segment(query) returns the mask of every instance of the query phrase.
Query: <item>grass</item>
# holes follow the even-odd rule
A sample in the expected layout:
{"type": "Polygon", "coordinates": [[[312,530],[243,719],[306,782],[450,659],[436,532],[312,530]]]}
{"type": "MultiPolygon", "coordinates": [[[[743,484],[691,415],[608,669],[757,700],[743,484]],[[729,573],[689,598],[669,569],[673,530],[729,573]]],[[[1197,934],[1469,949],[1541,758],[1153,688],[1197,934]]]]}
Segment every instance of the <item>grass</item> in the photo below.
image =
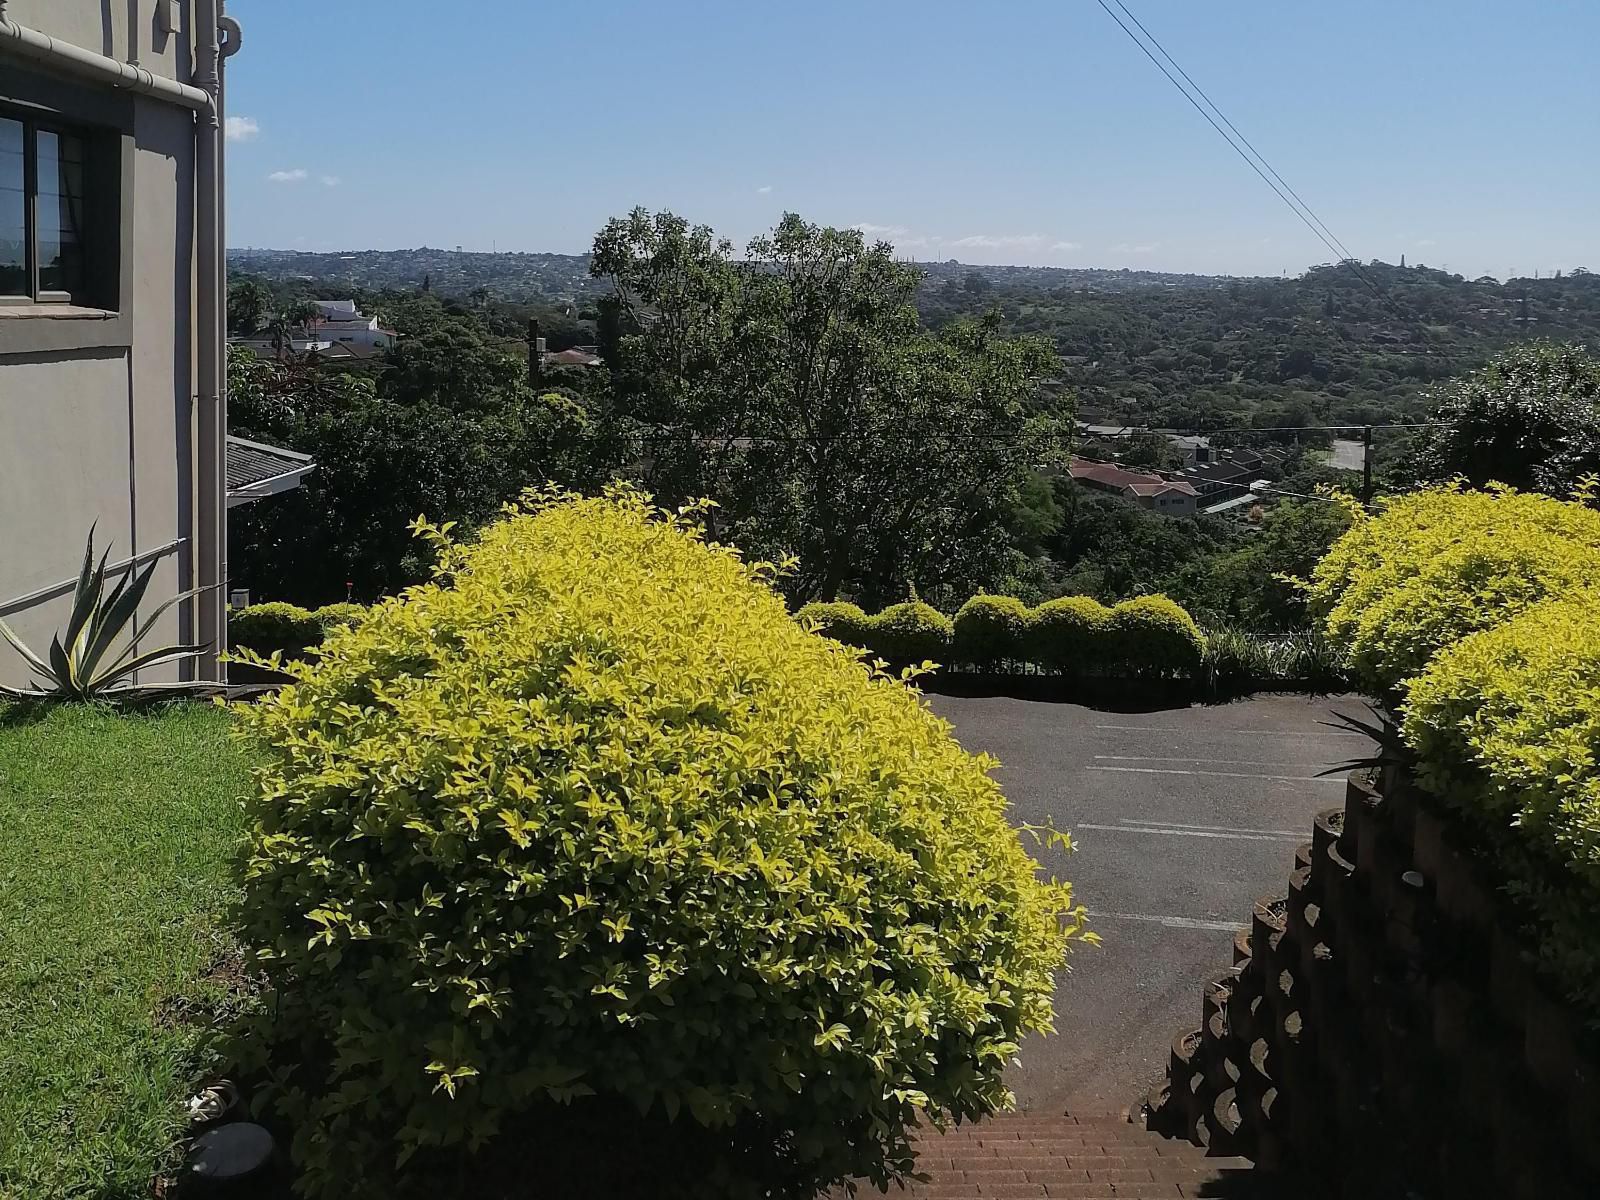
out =
{"type": "Polygon", "coordinates": [[[152,1179],[172,1166],[182,1129],[181,1106],[204,1068],[201,1032],[249,991],[222,917],[232,895],[230,860],[244,827],[238,800],[249,786],[248,764],[227,738],[228,715],[217,709],[191,703],[144,714],[122,714],[83,705],[31,711],[0,706],[0,1198],[90,1197],[107,1200],[150,1196],[152,1179]]]}

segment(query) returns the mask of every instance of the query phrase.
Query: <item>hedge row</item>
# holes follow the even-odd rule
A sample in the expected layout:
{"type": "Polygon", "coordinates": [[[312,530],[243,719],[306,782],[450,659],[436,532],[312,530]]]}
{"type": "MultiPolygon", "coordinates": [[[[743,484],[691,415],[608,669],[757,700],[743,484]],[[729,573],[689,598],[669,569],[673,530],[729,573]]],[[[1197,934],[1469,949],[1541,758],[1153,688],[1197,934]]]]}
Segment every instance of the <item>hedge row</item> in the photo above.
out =
{"type": "Polygon", "coordinates": [[[1323,606],[1330,637],[1344,643],[1349,665],[1367,682],[1396,700],[1421,786],[1480,833],[1496,859],[1541,961],[1570,997],[1600,1017],[1600,754],[1600,569],[1600,514],[1578,504],[1503,490],[1482,494],[1442,488],[1397,500],[1344,535],[1317,569],[1312,592],[1323,606]]]}
{"type": "Polygon", "coordinates": [[[1163,595],[1143,596],[1108,607],[1088,597],[1065,597],[1030,608],[1013,597],[981,595],[968,600],[952,619],[918,600],[897,604],[871,616],[850,602],[811,603],[797,614],[820,633],[899,665],[927,661],[986,669],[1021,663],[1073,675],[1162,677],[1194,674],[1201,666],[1206,639],[1185,609],[1163,595]]]}
{"type": "Polygon", "coordinates": [[[320,645],[331,629],[359,621],[368,611],[365,606],[349,603],[335,603],[313,610],[282,602],[269,602],[251,606],[229,617],[229,649],[248,649],[267,656],[280,651],[286,659],[301,658],[309,648],[320,645]]]}

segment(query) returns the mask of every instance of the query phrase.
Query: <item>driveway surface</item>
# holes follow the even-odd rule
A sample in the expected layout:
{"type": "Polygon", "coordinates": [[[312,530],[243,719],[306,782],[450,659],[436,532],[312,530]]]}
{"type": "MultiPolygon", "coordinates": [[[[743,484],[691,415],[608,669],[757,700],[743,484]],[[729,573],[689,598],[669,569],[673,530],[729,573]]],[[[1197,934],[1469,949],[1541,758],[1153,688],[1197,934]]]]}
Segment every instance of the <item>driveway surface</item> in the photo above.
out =
{"type": "Polygon", "coordinates": [[[1365,737],[1324,727],[1332,712],[1366,713],[1359,699],[1271,695],[1225,705],[1132,713],[998,697],[928,697],[933,710],[952,722],[963,746],[992,753],[1002,764],[997,774],[1017,822],[1053,824],[1072,834],[1078,850],[1073,854],[1029,846],[1051,871],[1071,882],[1104,946],[1077,948],[1056,989],[1056,1036],[1028,1039],[1009,1080],[1023,1109],[1108,1113],[1136,1103],[1163,1072],[1174,1035],[1200,1025],[1202,982],[1231,963],[1232,932],[1248,923],[1252,903],[1260,894],[1285,891],[1296,845],[1309,840],[1316,812],[1343,803],[1343,777],[1316,779],[1317,771],[1367,752],[1365,737]]]}

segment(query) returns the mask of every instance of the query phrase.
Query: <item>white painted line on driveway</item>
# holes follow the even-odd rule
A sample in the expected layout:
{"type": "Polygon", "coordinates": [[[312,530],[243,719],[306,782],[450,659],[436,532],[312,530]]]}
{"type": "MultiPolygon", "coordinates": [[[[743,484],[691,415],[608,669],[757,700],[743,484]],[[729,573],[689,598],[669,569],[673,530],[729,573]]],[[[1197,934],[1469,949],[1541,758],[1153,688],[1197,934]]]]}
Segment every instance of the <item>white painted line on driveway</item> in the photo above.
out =
{"type": "Polygon", "coordinates": [[[1226,827],[1161,820],[1147,820],[1124,818],[1120,821],[1123,825],[1181,829],[1202,830],[1217,832],[1264,834],[1308,840],[1295,831],[1231,827],[1226,827]]]}
{"type": "Polygon", "coordinates": [[[1088,766],[1087,770],[1093,771],[1230,778],[1266,781],[1327,783],[1344,786],[1345,779],[1331,776],[1264,775],[1260,774],[1166,768],[1149,768],[1118,766],[1088,766]]]}
{"type": "Polygon", "coordinates": [[[1240,833],[1170,827],[1095,824],[1091,823],[1075,823],[1072,827],[1073,831],[1088,830],[1205,838],[1211,839],[1298,842],[1304,840],[1297,834],[1255,833],[1240,833]]]}
{"type": "Polygon", "coordinates": [[[1235,931],[1247,927],[1241,924],[1232,922],[1194,919],[1182,917],[1110,912],[1091,910],[1087,914],[1089,918],[1104,918],[1154,923],[1170,928],[1216,931],[1235,931]]]}
{"type": "Polygon", "coordinates": [[[1367,741],[1367,735],[1352,731],[1330,730],[1323,732],[1251,729],[1209,729],[1202,727],[1172,726],[1149,726],[1110,724],[1097,724],[1093,727],[1101,730],[1128,731],[1146,733],[1176,733],[1225,737],[1237,734],[1276,737],[1288,739],[1319,738],[1360,738],[1367,741]]]}
{"type": "Polygon", "coordinates": [[[1246,765],[1280,767],[1284,765],[1282,760],[1245,760],[1123,755],[1093,755],[1094,759],[1098,761],[1148,762],[1165,763],[1184,763],[1196,765],[1246,765]]]}

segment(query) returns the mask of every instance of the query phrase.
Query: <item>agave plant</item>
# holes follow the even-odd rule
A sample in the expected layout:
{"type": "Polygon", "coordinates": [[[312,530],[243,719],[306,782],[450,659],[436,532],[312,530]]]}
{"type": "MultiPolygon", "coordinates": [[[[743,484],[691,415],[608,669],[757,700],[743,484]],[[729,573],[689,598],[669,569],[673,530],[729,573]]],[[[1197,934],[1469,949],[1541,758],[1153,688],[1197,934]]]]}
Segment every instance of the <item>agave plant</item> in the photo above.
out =
{"type": "Polygon", "coordinates": [[[1340,712],[1333,712],[1334,720],[1318,722],[1334,730],[1364,734],[1374,742],[1373,753],[1351,759],[1317,773],[1318,778],[1353,771],[1380,770],[1391,765],[1408,766],[1414,763],[1415,755],[1402,736],[1400,722],[1394,714],[1368,703],[1367,707],[1372,714],[1374,720],[1368,721],[1340,712]]]}
{"type": "MultiPolygon", "coordinates": [[[[189,684],[147,685],[135,688],[129,681],[135,671],[200,655],[207,647],[178,645],[140,652],[129,628],[158,565],[153,562],[141,572],[131,564],[107,593],[107,563],[109,548],[96,566],[94,558],[94,530],[91,526],[68,627],[53,638],[47,655],[36,654],[0,619],[0,634],[20,653],[39,678],[37,687],[22,689],[0,687],[0,694],[15,699],[55,699],[88,700],[194,687],[189,684]],[[112,649],[127,630],[130,635],[126,645],[115,655],[112,649]]],[[[147,626],[176,604],[205,589],[195,589],[168,600],[146,618],[147,626]]]]}

